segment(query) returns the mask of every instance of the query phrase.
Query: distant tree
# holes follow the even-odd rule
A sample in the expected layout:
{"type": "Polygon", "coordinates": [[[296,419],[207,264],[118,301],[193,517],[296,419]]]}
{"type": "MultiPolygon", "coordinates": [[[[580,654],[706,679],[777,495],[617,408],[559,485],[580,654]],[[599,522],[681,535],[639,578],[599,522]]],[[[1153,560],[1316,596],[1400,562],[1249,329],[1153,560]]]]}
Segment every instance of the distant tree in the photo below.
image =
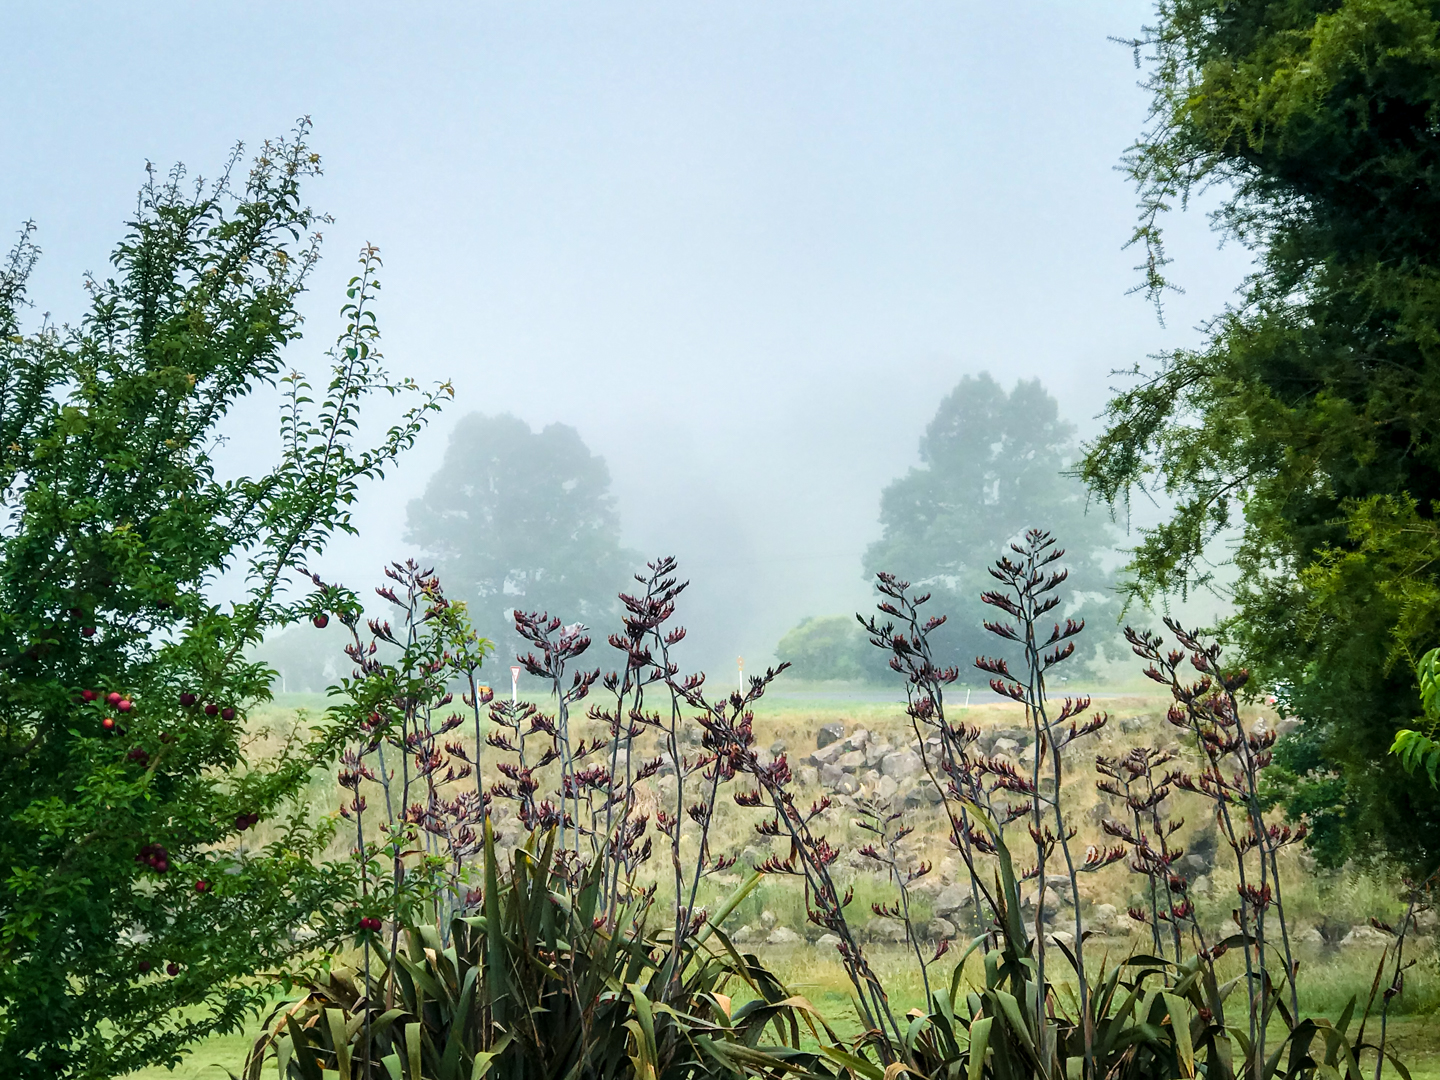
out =
{"type": "Polygon", "coordinates": [[[806,618],[785,634],[777,645],[776,658],[792,665],[792,672],[797,678],[820,681],[880,681],[890,674],[886,658],[871,646],[867,636],[852,615],[806,618]]]}
{"type": "Polygon", "coordinates": [[[476,413],[463,418],[454,430],[441,468],[432,476],[422,496],[408,504],[406,538],[437,558],[437,567],[451,592],[472,601],[477,625],[495,628],[509,623],[503,614],[513,609],[548,611],[567,620],[602,626],[615,614],[617,592],[625,586],[638,558],[621,548],[608,468],[603,458],[589,452],[576,429],[556,422],[535,433],[525,422],[509,414],[489,416],[476,413]]]}
{"type": "MultiPolygon", "coordinates": [[[[976,655],[995,652],[995,639],[983,631],[982,622],[994,615],[978,599],[993,584],[987,569],[1027,528],[1042,527],[1055,535],[1065,550],[1076,607],[1056,614],[1083,617],[1099,630],[1110,630],[1118,613],[1113,577],[1103,564],[1114,542],[1114,530],[1103,515],[1086,513],[1086,489],[1065,473],[1076,451],[1074,426],[1060,418],[1057,403],[1037,380],[1019,381],[1009,394],[987,373],[965,377],[943,401],[919,442],[922,465],[885,487],[881,500],[882,538],[868,548],[864,560],[867,576],[890,570],[934,596],[929,611],[950,616],[947,625],[932,637],[944,657],[968,673],[976,655]]],[[[1088,635],[1090,659],[1107,634],[1088,635]]]]}

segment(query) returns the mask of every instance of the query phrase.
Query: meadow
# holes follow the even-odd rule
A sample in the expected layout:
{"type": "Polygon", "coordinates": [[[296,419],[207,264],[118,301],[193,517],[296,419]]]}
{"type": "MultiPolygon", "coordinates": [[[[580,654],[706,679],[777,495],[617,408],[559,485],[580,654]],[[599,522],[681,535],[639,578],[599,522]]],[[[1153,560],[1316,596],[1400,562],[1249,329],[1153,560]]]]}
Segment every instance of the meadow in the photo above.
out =
{"type": "MultiPolygon", "coordinates": [[[[863,729],[868,742],[897,751],[913,741],[902,703],[879,692],[801,686],[767,696],[754,714],[758,746],[788,756],[807,799],[829,794],[835,804],[824,814],[825,833],[842,853],[837,878],[855,889],[854,921],[869,942],[867,952],[901,1011],[924,1005],[924,995],[915,952],[896,937],[894,921],[869,916],[870,905],[894,900],[894,885],[857,851],[869,837],[857,824],[864,804],[878,796],[896,808],[914,831],[906,842],[909,864],[929,863],[932,870],[913,885],[912,923],[930,938],[945,892],[963,874],[948,846],[943,810],[926,799],[912,776],[883,787],[883,770],[861,766],[847,776],[848,795],[832,792],[809,760],[827,727],[832,740],[840,724],[847,740],[863,729]]],[[[1404,911],[1399,878],[1381,862],[1326,870],[1298,847],[1281,854],[1281,884],[1300,967],[1301,1010],[1334,1019],[1354,997],[1363,1007],[1373,988],[1385,938],[1369,921],[1396,923],[1404,911]]],[[[833,947],[818,941],[820,931],[806,922],[803,892],[792,879],[766,877],[725,923],[742,951],[753,952],[843,1033],[857,1030],[850,985],[833,947]]],[[[1105,842],[1100,822],[1117,809],[1096,787],[1095,754],[1115,756],[1139,744],[1170,748],[1184,764],[1188,750],[1163,718],[1168,700],[1132,685],[1096,692],[1095,708],[1110,713],[1108,725],[1067,759],[1063,798],[1083,844],[1105,842]]],[[[1417,961],[1390,1007],[1391,1033],[1414,1078],[1440,1076],[1440,1036],[1429,1019],[1440,1002],[1440,975],[1432,935],[1435,920],[1426,912],[1418,938],[1406,949],[1417,961]]],[[[1082,878],[1082,918],[1108,963],[1151,948],[1150,930],[1123,913],[1144,904],[1143,879],[1121,863],[1082,878]]],[[[1188,870],[1203,926],[1216,933],[1229,921],[1237,881],[1225,848],[1215,849],[1206,803],[1177,791],[1171,815],[1187,819],[1177,840],[1189,850],[1208,853],[1188,870]]],[[[738,881],[743,867],[772,854],[771,841],[753,830],[758,816],[725,798],[712,828],[712,844],[738,858],[738,865],[708,882],[713,903],[738,881]]],[[[312,722],[326,706],[323,697],[290,695],[251,715],[251,754],[260,755],[294,725],[312,722]]],[[[220,1077],[223,1069],[237,1071],[259,1026],[258,1018],[247,1032],[203,1042],[174,1074],[156,1068],[137,1076],[220,1077]]],[[[1024,717],[1020,705],[998,701],[987,691],[976,691],[959,718],[991,739],[1015,734],[1024,717]]],[[[333,775],[316,775],[307,794],[313,815],[333,815],[342,795],[333,775]]],[[[495,814],[502,843],[511,845],[524,839],[502,805],[495,814]]],[[[931,978],[949,979],[956,953],[931,967],[931,978]]],[[[957,941],[972,933],[961,915],[947,909],[957,941]]],[[[340,830],[330,855],[345,857],[350,835],[340,830]]],[[[652,862],[662,886],[657,909],[665,911],[661,857],[652,862]]],[[[1050,929],[1063,930],[1074,914],[1062,910],[1050,929]]],[[[261,827],[247,842],[261,845],[270,838],[261,827]]],[[[662,775],[650,782],[658,793],[668,780],[662,775]]]]}

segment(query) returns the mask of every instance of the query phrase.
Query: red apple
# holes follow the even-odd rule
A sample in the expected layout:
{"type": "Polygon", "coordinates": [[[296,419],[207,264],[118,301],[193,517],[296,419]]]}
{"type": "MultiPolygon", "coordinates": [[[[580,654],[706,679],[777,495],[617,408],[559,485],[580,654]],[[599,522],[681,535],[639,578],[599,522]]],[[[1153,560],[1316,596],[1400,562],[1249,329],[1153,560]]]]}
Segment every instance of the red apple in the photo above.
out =
{"type": "Polygon", "coordinates": [[[113,731],[115,727],[115,720],[110,717],[105,717],[102,721],[102,728],[108,732],[113,731]]]}
{"type": "Polygon", "coordinates": [[[328,624],[328,615],[323,613],[315,616],[312,620],[313,625],[318,629],[324,629],[328,624]]]}
{"type": "Polygon", "coordinates": [[[197,698],[195,694],[187,692],[182,692],[179,697],[180,704],[185,708],[189,708],[195,705],[197,698]]]}
{"type": "Polygon", "coordinates": [[[138,970],[141,974],[148,973],[151,969],[152,965],[149,961],[143,960],[137,964],[138,970]]]}
{"type": "Polygon", "coordinates": [[[133,709],[133,703],[128,699],[123,699],[115,706],[121,713],[127,713],[133,709]]]}
{"type": "Polygon", "coordinates": [[[209,883],[203,880],[200,880],[195,883],[195,890],[199,893],[203,893],[209,890],[209,883]]]}
{"type": "Polygon", "coordinates": [[[236,713],[234,709],[230,707],[225,707],[221,712],[221,716],[223,720],[228,721],[234,720],[236,713]]]}
{"type": "Polygon", "coordinates": [[[85,638],[90,638],[94,636],[96,632],[96,628],[92,626],[81,627],[81,635],[85,638]]]}
{"type": "Polygon", "coordinates": [[[117,692],[111,692],[106,697],[106,701],[112,706],[116,706],[123,700],[123,696],[117,692]]]}
{"type": "Polygon", "coordinates": [[[167,974],[173,977],[174,976],[178,975],[180,968],[178,964],[174,962],[169,962],[166,967],[167,974]]]}
{"type": "Polygon", "coordinates": [[[219,712],[219,707],[213,702],[205,705],[204,709],[205,715],[213,717],[219,712]]]}
{"type": "Polygon", "coordinates": [[[88,703],[96,700],[99,696],[98,692],[88,689],[82,691],[81,696],[82,700],[88,703]]]}

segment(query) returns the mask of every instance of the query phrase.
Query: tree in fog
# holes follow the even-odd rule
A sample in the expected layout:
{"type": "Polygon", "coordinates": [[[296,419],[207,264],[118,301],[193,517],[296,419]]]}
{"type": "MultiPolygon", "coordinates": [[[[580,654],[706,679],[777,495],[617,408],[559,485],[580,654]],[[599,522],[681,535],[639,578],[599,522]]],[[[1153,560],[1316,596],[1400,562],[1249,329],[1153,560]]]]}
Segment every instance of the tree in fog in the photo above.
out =
{"type": "Polygon", "coordinates": [[[566,620],[604,627],[616,612],[616,593],[626,585],[636,557],[620,548],[618,519],[610,489],[610,475],[604,459],[590,452],[575,429],[556,422],[537,432],[515,416],[470,414],[455,427],[441,467],[431,478],[421,496],[408,504],[406,539],[431,554],[448,593],[471,601],[476,623],[494,637],[510,609],[547,611],[566,620]]]}
{"type": "Polygon", "coordinates": [[[1009,393],[987,373],[965,377],[943,401],[920,440],[921,464],[887,486],[881,495],[882,538],[868,548],[864,561],[867,577],[888,570],[934,594],[927,611],[950,616],[947,625],[934,636],[946,659],[968,674],[976,655],[995,652],[996,638],[983,632],[982,621],[997,614],[978,599],[994,583],[987,570],[1027,528],[1040,527],[1054,534],[1063,548],[1075,607],[1055,614],[1084,617],[1097,632],[1082,636],[1091,652],[1110,637],[1117,611],[1113,575],[1103,565],[1116,536],[1103,512],[1086,513],[1086,490],[1080,482],[1064,473],[1077,453],[1074,426],[1060,418],[1057,403],[1038,380],[1019,381],[1009,393]]]}

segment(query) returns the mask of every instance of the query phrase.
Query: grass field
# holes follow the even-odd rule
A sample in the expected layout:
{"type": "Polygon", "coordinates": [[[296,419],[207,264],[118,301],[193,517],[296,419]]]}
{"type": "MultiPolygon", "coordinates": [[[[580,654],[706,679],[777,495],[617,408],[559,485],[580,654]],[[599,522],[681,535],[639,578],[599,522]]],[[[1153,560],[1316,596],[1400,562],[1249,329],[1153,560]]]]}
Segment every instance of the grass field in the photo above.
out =
{"type": "MultiPolygon", "coordinates": [[[[1300,851],[1283,856],[1281,880],[1293,931],[1319,927],[1331,941],[1372,916],[1395,921],[1401,909],[1398,882],[1377,865],[1322,871],[1300,851]]],[[[785,692],[763,701],[754,726],[762,748],[782,742],[795,767],[814,749],[816,732],[824,724],[839,720],[850,730],[860,726],[897,746],[911,737],[899,700],[874,691],[852,696],[828,688],[785,692]]],[[[1096,707],[1111,712],[1113,720],[1095,741],[1067,758],[1066,805],[1080,828],[1079,844],[1103,839],[1098,824],[1104,810],[1092,767],[1094,753],[1115,754],[1140,741],[1183,749],[1162,720],[1165,701],[1127,688],[1097,694],[1096,707]]],[[[1430,1018],[1440,1003],[1440,966],[1430,939],[1420,939],[1413,954],[1420,962],[1408,973],[1404,992],[1392,1002],[1391,1037],[1417,1080],[1440,1077],[1440,1032],[1430,1018]]],[[[1314,1015],[1336,1017],[1353,995],[1363,1002],[1371,989],[1379,946],[1354,945],[1343,948],[1311,946],[1300,947],[1302,1010],[1314,1015]]],[[[807,996],[838,1029],[854,1028],[848,983],[838,959],[809,945],[778,946],[748,945],[798,993],[807,996]]],[[[728,929],[757,922],[768,912],[777,924],[804,931],[803,899],[790,882],[766,879],[736,912],[728,929]]],[[[237,1070],[259,1026],[254,1031],[204,1042],[173,1072],[152,1068],[134,1076],[223,1077],[225,1068],[237,1070]]],[[[912,952],[876,943],[867,950],[902,1008],[923,1004],[923,994],[912,952]]],[[[953,874],[956,868],[946,849],[944,820],[938,807],[918,806],[906,812],[915,827],[916,856],[935,862],[937,876],[953,874]]],[[[715,828],[716,848],[752,857],[766,852],[766,842],[752,831],[756,815],[726,801],[715,828]]],[[[1140,899],[1136,877],[1121,864],[1084,880],[1083,891],[1087,904],[1109,902],[1122,909],[1140,899]]],[[[257,754],[274,734],[296,721],[296,708],[318,713],[324,706],[323,698],[286,698],[253,717],[257,754]]],[[[1223,850],[1208,878],[1211,891],[1199,901],[1203,919],[1218,929],[1226,924],[1234,895],[1235,873],[1225,868],[1223,850]]],[[[963,719],[982,728],[1009,728],[1023,722],[1018,706],[998,702],[975,693],[963,719]]],[[[890,900],[892,888],[852,857],[837,864],[857,889],[854,910],[868,912],[870,900],[890,900]]],[[[828,814],[829,833],[838,848],[853,850],[860,833],[852,824],[853,810],[843,798],[828,814]]],[[[1207,827],[1204,805],[1181,793],[1175,813],[1191,819],[1179,837],[1186,842],[1207,827]]],[[[315,813],[329,813],[337,801],[333,777],[319,776],[310,793],[315,813]]],[[[1108,942],[1112,960],[1150,942],[1147,934],[1108,942]]],[[[919,923],[929,919],[929,894],[918,895],[919,923]]],[[[714,900],[738,878],[737,874],[717,884],[714,900]]],[[[515,840],[514,828],[501,816],[501,830],[515,840]]],[[[334,854],[343,854],[345,840],[340,839],[334,854]]]]}

